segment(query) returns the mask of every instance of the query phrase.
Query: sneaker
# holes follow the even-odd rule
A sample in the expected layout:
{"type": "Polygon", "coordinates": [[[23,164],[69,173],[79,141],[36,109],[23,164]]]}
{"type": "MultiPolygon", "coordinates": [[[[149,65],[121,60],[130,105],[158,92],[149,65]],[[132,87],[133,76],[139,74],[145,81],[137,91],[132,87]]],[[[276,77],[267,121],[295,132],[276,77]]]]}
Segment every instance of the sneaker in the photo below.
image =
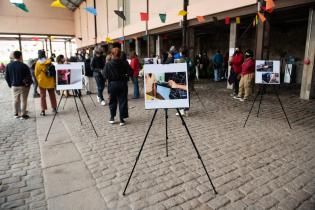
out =
{"type": "Polygon", "coordinates": [[[101,101],[101,100],[97,95],[97,102],[100,103],[101,101]]]}
{"type": "Polygon", "coordinates": [[[91,94],[91,91],[87,91],[86,94],[89,95],[91,94]]]}
{"type": "Polygon", "coordinates": [[[26,115],[23,115],[19,118],[22,120],[26,120],[30,118],[29,116],[25,114],[26,115]]]}
{"type": "Polygon", "coordinates": [[[45,116],[45,111],[43,111],[39,114],[42,116],[45,116]]]}
{"type": "Polygon", "coordinates": [[[123,120],[120,121],[120,126],[124,126],[125,125],[125,121],[123,120]]]}
{"type": "Polygon", "coordinates": [[[19,118],[20,117],[18,113],[17,112],[14,116],[14,118],[19,118]]]}
{"type": "Polygon", "coordinates": [[[106,101],[104,100],[102,100],[101,103],[102,106],[106,106],[106,101]]]}
{"type": "Polygon", "coordinates": [[[58,113],[57,109],[55,108],[51,111],[55,114],[58,113]]]}
{"type": "Polygon", "coordinates": [[[110,118],[109,122],[110,124],[114,124],[115,122],[114,118],[110,118]]]}
{"type": "Polygon", "coordinates": [[[239,101],[243,102],[245,102],[243,101],[247,99],[239,98],[238,99],[239,101]]]}
{"type": "Polygon", "coordinates": [[[239,99],[243,97],[241,97],[237,95],[237,96],[232,97],[235,99],[239,99]]]}

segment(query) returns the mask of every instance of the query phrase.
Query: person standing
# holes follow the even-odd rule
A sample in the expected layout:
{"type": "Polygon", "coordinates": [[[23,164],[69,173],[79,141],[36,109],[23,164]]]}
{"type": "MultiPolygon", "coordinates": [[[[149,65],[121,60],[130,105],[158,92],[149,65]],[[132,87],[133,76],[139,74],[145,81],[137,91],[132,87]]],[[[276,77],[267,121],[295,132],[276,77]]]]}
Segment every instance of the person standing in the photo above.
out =
{"type": "Polygon", "coordinates": [[[195,57],[195,61],[196,67],[195,65],[196,73],[196,79],[199,80],[199,71],[201,68],[201,60],[202,56],[201,53],[197,53],[197,55],[195,57]]]}
{"type": "Polygon", "coordinates": [[[248,100],[252,93],[254,77],[255,77],[255,61],[253,58],[254,54],[252,50],[246,50],[245,55],[245,61],[242,65],[241,79],[240,82],[239,89],[239,93],[237,97],[236,98],[243,102],[244,100],[248,100]]]}
{"type": "Polygon", "coordinates": [[[12,88],[14,99],[14,117],[17,118],[24,119],[28,119],[29,117],[26,110],[27,108],[27,100],[30,89],[30,85],[32,84],[32,79],[30,70],[28,66],[22,62],[22,53],[19,51],[14,51],[13,53],[14,61],[7,65],[5,78],[7,83],[10,88],[12,88]],[[21,101],[21,97],[22,99],[22,104],[21,101]],[[21,115],[18,114],[20,113],[21,115]]]}
{"type": "Polygon", "coordinates": [[[90,65],[91,61],[89,54],[85,54],[85,58],[84,62],[85,66],[84,79],[84,83],[86,91],[86,94],[89,95],[91,94],[90,79],[93,77],[93,72],[90,65]]]}
{"type": "Polygon", "coordinates": [[[134,94],[133,99],[138,99],[139,97],[139,89],[138,78],[140,67],[140,63],[138,58],[135,52],[132,52],[131,55],[131,61],[130,65],[132,69],[132,80],[134,87],[134,94]]]}
{"type": "Polygon", "coordinates": [[[55,88],[56,84],[55,80],[55,76],[52,75],[54,68],[52,64],[51,60],[46,58],[46,55],[44,50],[39,50],[38,55],[38,61],[36,62],[35,69],[35,76],[38,82],[39,87],[40,91],[41,107],[41,111],[40,115],[45,117],[45,112],[47,109],[46,95],[46,91],[48,91],[49,96],[53,113],[57,113],[57,104],[55,92],[55,88]]]}
{"type": "Polygon", "coordinates": [[[242,65],[244,61],[244,57],[243,52],[239,49],[241,48],[235,48],[235,51],[233,55],[230,63],[231,67],[231,69],[229,81],[233,86],[233,93],[231,94],[233,97],[238,95],[239,91],[239,84],[241,76],[242,69],[242,65]]]}
{"type": "Polygon", "coordinates": [[[33,97],[36,98],[40,97],[40,95],[37,91],[38,87],[38,83],[35,76],[35,67],[37,60],[38,59],[32,59],[30,62],[30,69],[33,82],[33,89],[34,87],[33,97]]]}
{"type": "Polygon", "coordinates": [[[97,101],[102,104],[101,105],[105,106],[106,105],[106,101],[104,99],[103,92],[105,88],[105,81],[103,76],[102,75],[102,69],[104,68],[105,64],[105,57],[104,57],[102,49],[100,47],[96,47],[94,54],[94,56],[91,61],[91,70],[93,71],[93,75],[96,81],[97,87],[97,101]]]}
{"type": "Polygon", "coordinates": [[[216,82],[220,81],[220,74],[223,64],[223,60],[224,62],[223,56],[220,51],[221,50],[217,50],[216,54],[212,57],[212,59],[214,67],[214,81],[216,82]]]}
{"type": "Polygon", "coordinates": [[[117,104],[119,104],[120,126],[125,126],[125,118],[128,118],[128,106],[127,93],[128,89],[127,85],[128,77],[128,69],[130,68],[129,64],[121,59],[121,53],[120,49],[116,47],[112,49],[111,53],[112,57],[110,62],[106,63],[105,68],[105,80],[108,80],[109,105],[110,113],[110,117],[109,124],[115,124],[115,119],[117,108],[117,104]]]}

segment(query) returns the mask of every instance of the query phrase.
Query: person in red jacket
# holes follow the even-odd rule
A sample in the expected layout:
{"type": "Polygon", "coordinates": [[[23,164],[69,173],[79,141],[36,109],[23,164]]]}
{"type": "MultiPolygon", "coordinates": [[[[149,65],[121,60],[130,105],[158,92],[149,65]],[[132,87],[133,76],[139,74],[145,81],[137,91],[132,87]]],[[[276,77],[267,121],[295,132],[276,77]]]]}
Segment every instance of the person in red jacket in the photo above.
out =
{"type": "Polygon", "coordinates": [[[241,101],[247,100],[250,96],[251,96],[253,87],[253,83],[255,75],[255,61],[253,58],[254,55],[252,50],[246,50],[245,55],[245,61],[242,66],[241,77],[239,88],[239,93],[237,97],[235,97],[241,101]]]}
{"type": "Polygon", "coordinates": [[[237,96],[239,92],[239,84],[241,76],[242,66],[242,65],[244,61],[244,57],[243,52],[239,49],[241,48],[235,48],[235,50],[234,55],[233,55],[230,63],[231,67],[231,75],[232,73],[234,78],[233,85],[233,91],[232,96],[237,96]]]}
{"type": "Polygon", "coordinates": [[[139,97],[139,89],[138,78],[140,67],[140,63],[138,58],[135,52],[132,52],[131,55],[131,61],[130,65],[132,69],[132,79],[134,87],[134,94],[133,99],[138,99],[139,97]]]}

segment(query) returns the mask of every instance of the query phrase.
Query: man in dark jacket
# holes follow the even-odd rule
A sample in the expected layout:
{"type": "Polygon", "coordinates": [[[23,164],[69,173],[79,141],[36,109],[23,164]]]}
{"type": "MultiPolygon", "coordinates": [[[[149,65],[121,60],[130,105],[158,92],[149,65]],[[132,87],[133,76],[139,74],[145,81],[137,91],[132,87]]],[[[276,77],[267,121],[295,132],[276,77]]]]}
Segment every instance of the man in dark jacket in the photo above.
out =
{"type": "Polygon", "coordinates": [[[105,81],[103,77],[101,72],[105,65],[105,58],[102,51],[98,46],[95,50],[94,56],[91,61],[91,68],[93,72],[93,75],[96,81],[98,94],[97,99],[98,102],[102,104],[101,105],[105,106],[106,104],[105,100],[104,99],[103,93],[105,86],[105,81]]]}
{"type": "Polygon", "coordinates": [[[15,118],[19,118],[19,111],[21,114],[21,119],[28,119],[29,117],[26,112],[27,104],[27,100],[30,88],[30,86],[32,83],[32,79],[30,70],[28,66],[22,62],[22,54],[20,51],[16,51],[13,53],[14,59],[14,61],[7,65],[6,70],[6,74],[5,78],[9,87],[11,88],[12,87],[14,99],[14,116],[15,118]],[[21,105],[21,97],[22,99],[22,108],[21,105]]]}
{"type": "Polygon", "coordinates": [[[105,80],[109,80],[108,81],[109,105],[110,113],[110,119],[109,123],[113,124],[115,123],[114,119],[116,115],[117,105],[119,102],[120,122],[121,126],[125,125],[124,119],[128,117],[128,103],[127,96],[128,88],[127,83],[129,74],[127,73],[130,68],[129,64],[120,58],[121,56],[121,52],[119,48],[113,48],[111,53],[112,57],[112,60],[105,64],[105,80]]]}

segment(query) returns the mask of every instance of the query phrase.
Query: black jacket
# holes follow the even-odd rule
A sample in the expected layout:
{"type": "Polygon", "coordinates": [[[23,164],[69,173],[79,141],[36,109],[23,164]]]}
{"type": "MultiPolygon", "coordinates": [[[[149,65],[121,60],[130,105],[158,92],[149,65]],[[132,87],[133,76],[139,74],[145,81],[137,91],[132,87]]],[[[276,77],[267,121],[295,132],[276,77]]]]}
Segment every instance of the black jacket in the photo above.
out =
{"type": "Polygon", "coordinates": [[[128,63],[120,59],[114,59],[105,64],[104,73],[105,80],[108,80],[109,82],[114,81],[127,81],[128,79],[128,75],[130,67],[131,68],[128,63]]]}
{"type": "Polygon", "coordinates": [[[100,71],[104,68],[105,64],[105,57],[103,56],[99,56],[101,57],[94,56],[91,61],[91,70],[94,72],[102,72],[100,71]]]}
{"type": "Polygon", "coordinates": [[[6,73],[5,78],[9,87],[16,86],[16,87],[21,86],[25,86],[25,84],[23,81],[23,80],[27,80],[29,83],[31,80],[31,73],[29,67],[25,64],[19,61],[14,61],[7,65],[6,69],[6,73]]]}
{"type": "Polygon", "coordinates": [[[91,62],[91,59],[87,59],[84,61],[85,65],[85,70],[84,75],[88,77],[92,77],[93,76],[93,72],[91,68],[91,64],[90,66],[91,62]]]}

